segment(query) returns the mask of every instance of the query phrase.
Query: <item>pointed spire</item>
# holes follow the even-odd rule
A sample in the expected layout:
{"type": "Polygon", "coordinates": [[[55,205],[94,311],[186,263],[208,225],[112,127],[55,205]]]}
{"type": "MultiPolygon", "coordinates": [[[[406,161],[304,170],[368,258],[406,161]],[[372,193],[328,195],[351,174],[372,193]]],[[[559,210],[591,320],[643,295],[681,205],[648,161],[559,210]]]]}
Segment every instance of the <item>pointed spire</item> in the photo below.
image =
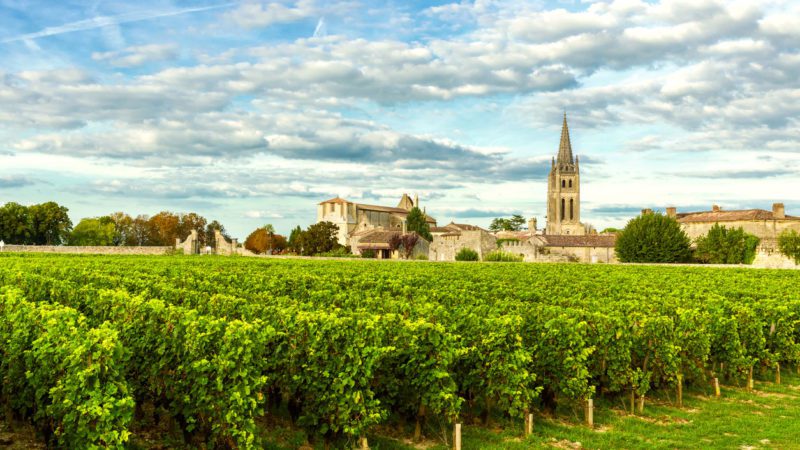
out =
{"type": "Polygon", "coordinates": [[[573,156],[571,146],[567,121],[566,112],[564,112],[564,115],[560,142],[558,155],[557,160],[559,164],[573,164],[573,156]]]}

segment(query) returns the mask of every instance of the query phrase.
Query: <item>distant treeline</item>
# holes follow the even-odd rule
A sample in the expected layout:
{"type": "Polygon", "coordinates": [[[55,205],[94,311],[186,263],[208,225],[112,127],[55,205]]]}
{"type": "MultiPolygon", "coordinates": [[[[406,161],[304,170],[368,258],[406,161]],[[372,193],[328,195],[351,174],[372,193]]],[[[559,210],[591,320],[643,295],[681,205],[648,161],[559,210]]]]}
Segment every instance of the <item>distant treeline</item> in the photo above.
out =
{"type": "Polygon", "coordinates": [[[0,237],[6,244],[33,245],[165,246],[174,246],[176,238],[185,239],[192,230],[197,230],[201,246],[214,245],[214,231],[219,230],[227,237],[224,226],[215,220],[209,222],[206,218],[196,213],[176,213],[164,211],[152,216],[144,215],[132,216],[123,212],[118,212],[105,216],[82,219],[74,228],[66,207],[50,202],[28,206],[10,202],[0,208],[0,237]]]}

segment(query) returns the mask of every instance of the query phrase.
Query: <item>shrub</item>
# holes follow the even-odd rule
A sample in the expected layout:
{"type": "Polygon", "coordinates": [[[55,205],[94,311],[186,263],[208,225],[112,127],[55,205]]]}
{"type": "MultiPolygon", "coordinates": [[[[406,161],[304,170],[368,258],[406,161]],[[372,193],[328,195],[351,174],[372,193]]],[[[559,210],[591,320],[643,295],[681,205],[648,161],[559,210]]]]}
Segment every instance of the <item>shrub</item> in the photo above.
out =
{"type": "Polygon", "coordinates": [[[287,246],[287,240],[282,236],[274,233],[263,227],[261,227],[253,231],[245,240],[244,247],[251,252],[258,254],[270,253],[272,254],[283,251],[287,246]]]}
{"type": "Polygon", "coordinates": [[[519,255],[508,252],[500,251],[499,250],[488,253],[484,258],[484,261],[495,262],[523,262],[523,257],[519,255]]]}
{"type": "Polygon", "coordinates": [[[794,230],[785,230],[779,235],[778,242],[780,252],[787,257],[794,260],[795,264],[800,264],[800,233],[794,230]]]}
{"type": "Polygon", "coordinates": [[[429,258],[427,254],[421,253],[417,255],[416,254],[415,260],[426,260],[426,262],[429,258]]]}
{"type": "Polygon", "coordinates": [[[497,248],[501,248],[504,243],[519,243],[520,241],[519,239],[515,238],[501,238],[496,240],[496,244],[497,248]]]}
{"type": "Polygon", "coordinates": [[[370,249],[366,249],[366,250],[361,251],[361,257],[364,258],[368,259],[372,259],[376,258],[376,254],[375,250],[370,249]]]}
{"type": "Polygon", "coordinates": [[[351,253],[349,247],[340,246],[333,250],[316,254],[313,256],[328,257],[340,257],[338,258],[348,257],[353,258],[358,256],[351,253]]]}
{"type": "Polygon", "coordinates": [[[721,264],[751,264],[755,257],[756,249],[760,240],[755,236],[744,232],[743,228],[727,228],[716,223],[705,236],[697,237],[695,255],[696,259],[704,263],[721,264]]]}
{"type": "Polygon", "coordinates": [[[479,256],[476,251],[469,248],[464,247],[456,254],[455,259],[457,261],[479,261],[479,256]]]}
{"type": "Polygon", "coordinates": [[[646,213],[630,220],[618,236],[616,243],[616,252],[620,261],[627,262],[677,263],[690,261],[692,255],[689,238],[674,218],[668,217],[660,213],[646,213]]]}

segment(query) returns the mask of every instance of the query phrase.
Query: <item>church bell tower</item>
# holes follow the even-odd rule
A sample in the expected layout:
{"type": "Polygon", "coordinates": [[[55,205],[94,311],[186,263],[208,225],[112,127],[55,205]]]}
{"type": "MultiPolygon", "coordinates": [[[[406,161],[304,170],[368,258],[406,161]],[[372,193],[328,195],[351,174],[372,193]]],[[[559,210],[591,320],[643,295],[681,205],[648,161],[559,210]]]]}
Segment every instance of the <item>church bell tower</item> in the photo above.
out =
{"type": "Polygon", "coordinates": [[[546,233],[556,235],[566,234],[573,235],[582,235],[586,233],[584,227],[580,222],[580,185],[579,162],[577,157],[573,158],[566,116],[565,112],[563,122],[560,143],[557,157],[552,160],[548,181],[548,191],[547,224],[546,233]]]}

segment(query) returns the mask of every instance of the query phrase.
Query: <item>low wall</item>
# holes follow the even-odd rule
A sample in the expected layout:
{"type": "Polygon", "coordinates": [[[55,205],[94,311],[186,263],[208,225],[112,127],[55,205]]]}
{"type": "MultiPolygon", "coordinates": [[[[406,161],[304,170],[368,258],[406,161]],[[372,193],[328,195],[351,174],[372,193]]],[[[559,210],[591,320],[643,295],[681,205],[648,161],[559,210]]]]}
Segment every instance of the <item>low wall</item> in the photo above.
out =
{"type": "Polygon", "coordinates": [[[63,246],[31,245],[5,245],[3,249],[4,253],[13,252],[54,253],[87,254],[127,255],[162,255],[174,251],[174,248],[169,246],[63,246]]]}

